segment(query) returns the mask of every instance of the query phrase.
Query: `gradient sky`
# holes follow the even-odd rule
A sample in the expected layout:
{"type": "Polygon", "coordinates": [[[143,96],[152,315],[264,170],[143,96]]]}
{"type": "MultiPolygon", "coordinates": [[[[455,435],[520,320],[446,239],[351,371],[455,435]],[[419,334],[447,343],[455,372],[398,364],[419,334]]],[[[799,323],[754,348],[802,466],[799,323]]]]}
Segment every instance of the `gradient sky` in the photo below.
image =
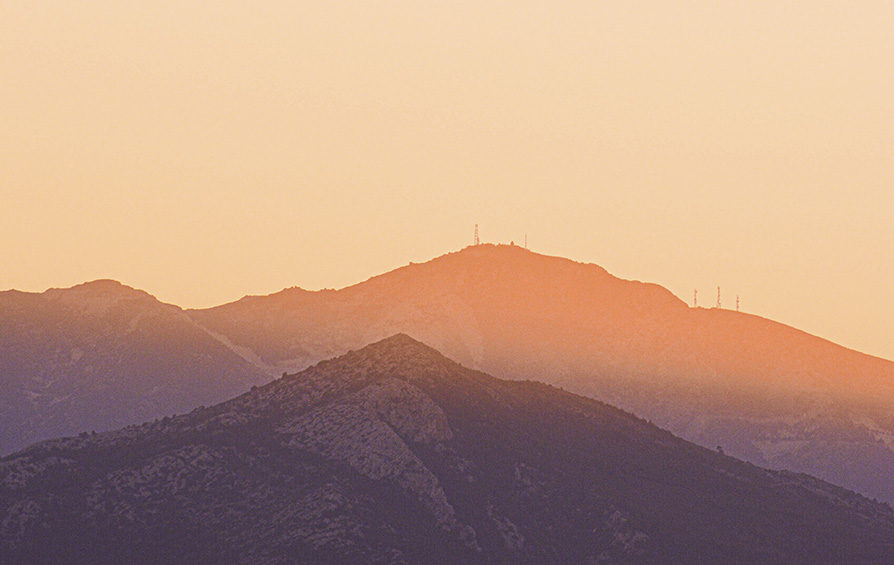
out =
{"type": "Polygon", "coordinates": [[[527,232],[532,250],[599,264],[618,276],[661,283],[689,303],[697,286],[701,304],[712,305],[719,284],[727,306],[740,294],[743,310],[784,322],[856,349],[894,360],[894,224],[894,2],[837,2],[438,2],[42,1],[3,0],[0,15],[0,289],[41,290],[111,277],[182,306],[209,306],[294,285],[310,289],[345,286],[412,261],[423,261],[470,244],[475,222],[485,242],[521,242],[527,232]]]}

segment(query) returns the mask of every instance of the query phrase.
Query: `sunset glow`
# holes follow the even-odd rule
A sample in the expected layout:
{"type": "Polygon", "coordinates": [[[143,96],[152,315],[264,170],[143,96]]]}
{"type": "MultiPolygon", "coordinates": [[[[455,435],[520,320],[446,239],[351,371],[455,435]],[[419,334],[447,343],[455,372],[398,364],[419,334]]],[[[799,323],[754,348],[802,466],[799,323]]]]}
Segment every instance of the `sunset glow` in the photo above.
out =
{"type": "Polygon", "coordinates": [[[114,278],[184,307],[206,307],[295,285],[311,289],[344,287],[408,263],[425,261],[470,244],[475,222],[485,242],[527,241],[534,251],[598,264],[617,276],[659,283],[690,304],[695,287],[707,307],[720,285],[727,308],[740,296],[743,309],[871,354],[894,359],[894,265],[890,250],[894,235],[894,103],[894,3],[878,1],[853,3],[707,2],[592,3],[364,2],[126,2],[94,0],[70,2],[4,2],[0,17],[0,288],[39,291],[100,278],[114,278]]]}

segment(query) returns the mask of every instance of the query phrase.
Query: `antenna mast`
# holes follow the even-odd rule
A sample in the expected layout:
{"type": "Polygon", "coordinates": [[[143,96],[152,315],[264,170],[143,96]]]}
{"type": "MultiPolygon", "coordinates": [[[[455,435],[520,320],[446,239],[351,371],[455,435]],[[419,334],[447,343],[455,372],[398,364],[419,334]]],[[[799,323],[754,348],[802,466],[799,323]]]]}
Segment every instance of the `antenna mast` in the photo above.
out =
{"type": "Polygon", "coordinates": [[[716,308],[720,309],[721,307],[722,309],[721,296],[720,288],[718,285],[717,290],[717,299],[716,308]]]}
{"type": "Polygon", "coordinates": [[[738,312],[740,308],[739,307],[740,305],[739,300],[739,296],[737,293],[736,300],[736,311],[738,312]]]}
{"type": "Polygon", "coordinates": [[[480,242],[479,238],[478,225],[476,222],[474,230],[474,245],[478,246],[480,242]]]}
{"type": "Polygon", "coordinates": [[[698,292],[696,288],[694,291],[693,300],[693,307],[697,307],[697,296],[698,292]]]}

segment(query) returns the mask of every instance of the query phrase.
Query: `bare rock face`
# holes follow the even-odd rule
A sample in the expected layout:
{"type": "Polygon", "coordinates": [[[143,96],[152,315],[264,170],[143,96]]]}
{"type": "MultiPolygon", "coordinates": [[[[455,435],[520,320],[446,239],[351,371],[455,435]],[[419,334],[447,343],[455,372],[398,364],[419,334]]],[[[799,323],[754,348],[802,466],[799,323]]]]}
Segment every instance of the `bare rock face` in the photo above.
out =
{"type": "Polygon", "coordinates": [[[774,563],[893,562],[894,514],[889,507],[807,476],[763,470],[686,442],[615,408],[538,383],[502,381],[465,368],[402,334],[251,390],[225,403],[115,431],[45,441],[0,461],[0,563],[583,563],[746,562],[774,563]]]}
{"type": "Polygon", "coordinates": [[[289,423],[277,431],[291,437],[288,446],[317,453],[328,459],[345,463],[359,473],[372,479],[393,481],[403,489],[413,494],[433,517],[439,526],[458,535],[472,549],[479,549],[474,540],[474,530],[459,523],[437,478],[413,452],[407,444],[440,442],[450,439],[452,434],[443,411],[418,389],[401,380],[390,378],[375,383],[345,398],[344,402],[314,410],[289,423]]]}
{"type": "Polygon", "coordinates": [[[395,378],[387,378],[371,385],[355,395],[351,400],[355,401],[369,413],[384,422],[406,441],[431,445],[443,444],[454,436],[443,410],[429,397],[418,388],[405,381],[395,378]]]}

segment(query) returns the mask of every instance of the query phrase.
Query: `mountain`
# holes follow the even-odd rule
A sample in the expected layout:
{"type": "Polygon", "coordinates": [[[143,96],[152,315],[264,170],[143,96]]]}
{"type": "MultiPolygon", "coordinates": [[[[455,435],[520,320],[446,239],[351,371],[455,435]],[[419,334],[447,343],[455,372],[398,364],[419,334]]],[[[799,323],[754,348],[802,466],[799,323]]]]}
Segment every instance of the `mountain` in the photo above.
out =
{"type": "Polygon", "coordinates": [[[749,314],[718,309],[691,308],[661,286],[616,278],[599,266],[533,253],[517,246],[478,245],[419,264],[412,264],[344,289],[313,292],[293,288],[268,296],[250,297],[212,309],[188,311],[199,324],[257,355],[271,374],[300,368],[401,331],[415,336],[468,366],[505,378],[542,380],[613,404],[651,420],[685,438],[714,449],[719,444],[728,453],[760,465],[805,472],[894,503],[894,363],[853,351],[787,326],[749,314]]]}
{"type": "Polygon", "coordinates": [[[93,430],[108,430],[218,402],[249,389],[252,385],[270,381],[268,376],[194,322],[181,308],[161,303],[148,294],[113,281],[101,280],[66,289],[52,289],[40,294],[14,291],[0,292],[0,454],[4,454],[39,440],[93,430]]]}
{"type": "Polygon", "coordinates": [[[84,562],[97,563],[348,563],[580,563],[625,562],[881,563],[894,561],[894,513],[891,508],[805,475],[768,471],[694,445],[616,408],[536,382],[504,381],[467,369],[405,335],[398,335],[259,387],[220,405],[122,430],[44,442],[0,460],[0,563],[84,562]]]}
{"type": "Polygon", "coordinates": [[[617,279],[599,266],[540,255],[515,246],[478,245],[419,264],[412,264],[345,289],[313,292],[292,288],[269,296],[251,297],[212,309],[185,311],[113,281],[100,281],[44,293],[0,292],[0,455],[37,440],[92,430],[106,430],[215,403],[257,384],[399,332],[412,334],[468,366],[504,378],[537,379],[619,406],[699,444],[767,467],[805,472],[883,500],[894,500],[894,363],[855,352],[781,324],[752,315],[720,309],[691,308],[658,285],[617,279]]]}

